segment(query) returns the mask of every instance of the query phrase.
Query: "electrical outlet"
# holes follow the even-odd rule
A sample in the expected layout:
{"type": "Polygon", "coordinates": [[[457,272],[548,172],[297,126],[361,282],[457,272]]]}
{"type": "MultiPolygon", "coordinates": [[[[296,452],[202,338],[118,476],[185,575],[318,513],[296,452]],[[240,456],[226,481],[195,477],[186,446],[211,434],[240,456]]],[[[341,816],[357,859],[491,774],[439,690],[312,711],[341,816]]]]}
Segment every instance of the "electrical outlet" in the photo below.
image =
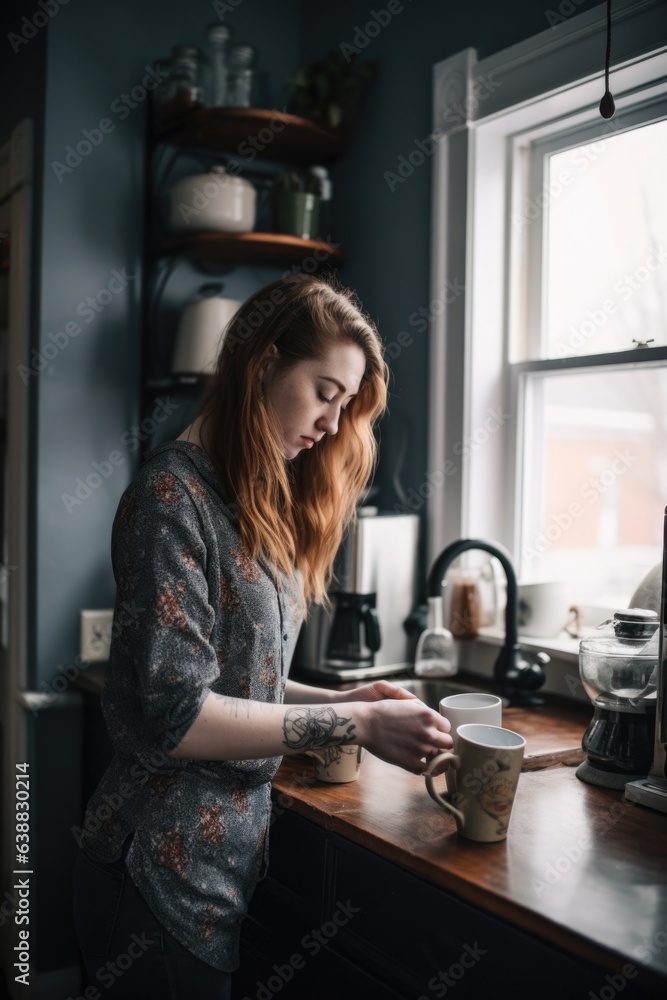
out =
{"type": "Polygon", "coordinates": [[[80,658],[86,662],[103,662],[108,660],[111,637],[113,617],[113,610],[81,610],[80,615],[80,658]]]}

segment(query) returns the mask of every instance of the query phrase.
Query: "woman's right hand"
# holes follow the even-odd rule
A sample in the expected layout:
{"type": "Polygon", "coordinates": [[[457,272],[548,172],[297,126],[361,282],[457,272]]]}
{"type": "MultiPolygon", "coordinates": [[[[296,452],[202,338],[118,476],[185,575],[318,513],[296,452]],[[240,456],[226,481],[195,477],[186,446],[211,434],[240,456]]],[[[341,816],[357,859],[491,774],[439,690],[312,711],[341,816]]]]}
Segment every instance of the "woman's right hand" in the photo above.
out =
{"type": "Polygon", "coordinates": [[[355,741],[386,762],[399,766],[415,774],[422,775],[431,759],[441,753],[452,749],[453,745],[449,721],[417,699],[388,699],[376,702],[355,704],[355,716],[359,718],[359,738],[355,741]]]}

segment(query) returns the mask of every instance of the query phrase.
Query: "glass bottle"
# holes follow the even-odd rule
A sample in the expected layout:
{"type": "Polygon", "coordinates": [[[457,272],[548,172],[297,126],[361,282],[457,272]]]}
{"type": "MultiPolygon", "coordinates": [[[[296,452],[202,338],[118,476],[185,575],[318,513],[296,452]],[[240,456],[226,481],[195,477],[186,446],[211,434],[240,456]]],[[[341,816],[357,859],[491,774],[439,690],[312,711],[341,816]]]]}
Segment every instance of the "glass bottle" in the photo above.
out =
{"type": "Polygon", "coordinates": [[[252,46],[244,45],[233,46],[229,55],[229,65],[227,105],[237,107],[255,107],[256,75],[254,64],[255,60],[255,50],[252,46]]]}
{"type": "Polygon", "coordinates": [[[227,104],[228,79],[229,71],[229,47],[233,29],[221,24],[212,24],[207,27],[207,44],[208,64],[206,77],[205,102],[208,107],[221,107],[227,104]]]}
{"type": "Polygon", "coordinates": [[[451,632],[443,626],[442,603],[442,597],[428,597],[428,622],[427,629],[420,635],[417,645],[415,656],[415,675],[419,677],[446,677],[455,674],[458,670],[458,650],[451,632]]]}
{"type": "Polygon", "coordinates": [[[322,166],[311,166],[309,169],[309,174],[317,178],[319,182],[319,194],[320,198],[318,236],[323,240],[330,242],[332,238],[331,229],[331,218],[332,184],[328,170],[322,166]]]}

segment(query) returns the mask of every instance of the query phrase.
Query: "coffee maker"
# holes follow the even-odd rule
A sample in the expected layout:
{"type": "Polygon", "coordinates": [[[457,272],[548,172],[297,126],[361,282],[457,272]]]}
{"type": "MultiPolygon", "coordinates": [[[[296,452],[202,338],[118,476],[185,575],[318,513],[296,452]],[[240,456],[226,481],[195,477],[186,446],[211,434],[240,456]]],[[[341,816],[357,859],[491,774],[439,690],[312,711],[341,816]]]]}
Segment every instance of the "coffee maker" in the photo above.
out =
{"type": "Polygon", "coordinates": [[[646,774],[652,761],[656,710],[656,677],[658,661],[658,615],[650,609],[631,608],[616,611],[612,619],[598,626],[601,635],[584,639],[580,643],[579,662],[580,674],[584,687],[594,706],[594,715],[582,739],[582,748],[587,751],[587,759],[581,763],[576,773],[581,780],[608,788],[623,789],[627,783],[646,774]]]}
{"type": "Polygon", "coordinates": [[[413,610],[418,598],[417,566],[419,517],[415,514],[380,514],[377,507],[365,506],[358,509],[356,522],[349,530],[337,554],[334,566],[334,583],[328,592],[333,606],[330,612],[320,605],[313,605],[302,627],[293,657],[292,670],[341,680],[362,680],[407,672],[411,665],[410,638],[403,625],[413,610]]]}
{"type": "Polygon", "coordinates": [[[658,659],[656,677],[656,711],[653,759],[648,775],[625,784],[625,799],[650,807],[667,814],[667,637],[665,631],[667,627],[667,508],[665,514],[663,544],[662,584],[660,606],[660,616],[658,640],[658,659]]]}

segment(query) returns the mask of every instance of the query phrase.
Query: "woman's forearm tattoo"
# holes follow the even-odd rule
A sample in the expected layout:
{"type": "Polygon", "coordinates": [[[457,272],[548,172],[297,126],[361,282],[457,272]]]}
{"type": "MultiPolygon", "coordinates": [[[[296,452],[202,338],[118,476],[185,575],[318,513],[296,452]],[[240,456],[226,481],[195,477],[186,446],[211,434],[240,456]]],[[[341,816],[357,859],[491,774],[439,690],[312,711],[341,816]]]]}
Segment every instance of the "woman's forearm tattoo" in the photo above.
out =
{"type": "Polygon", "coordinates": [[[335,709],[329,706],[313,708],[300,706],[288,710],[283,718],[284,743],[291,749],[302,750],[353,743],[355,739],[355,725],[350,718],[339,717],[335,709]]]}

